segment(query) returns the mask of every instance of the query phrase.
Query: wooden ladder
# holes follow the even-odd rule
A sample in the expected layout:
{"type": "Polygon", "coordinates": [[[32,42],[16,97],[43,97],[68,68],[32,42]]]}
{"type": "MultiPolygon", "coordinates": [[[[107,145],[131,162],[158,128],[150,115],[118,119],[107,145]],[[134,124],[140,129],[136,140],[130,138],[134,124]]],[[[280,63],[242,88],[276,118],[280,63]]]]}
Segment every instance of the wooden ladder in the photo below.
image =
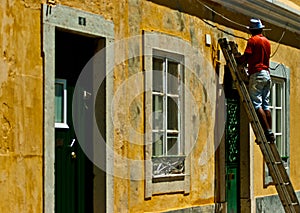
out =
{"type": "Polygon", "coordinates": [[[252,103],[249,95],[248,90],[243,80],[245,80],[245,68],[237,65],[234,55],[238,54],[237,45],[233,42],[227,42],[226,38],[223,38],[218,41],[223,53],[232,76],[233,80],[238,91],[240,97],[248,116],[250,122],[254,132],[256,136],[256,142],[259,146],[262,152],[265,161],[269,169],[270,173],[275,185],[277,191],[285,212],[290,213],[300,213],[300,205],[293,187],[285,168],[281,158],[279,154],[275,143],[268,142],[265,136],[264,131],[257,116],[256,112],[252,103]]]}

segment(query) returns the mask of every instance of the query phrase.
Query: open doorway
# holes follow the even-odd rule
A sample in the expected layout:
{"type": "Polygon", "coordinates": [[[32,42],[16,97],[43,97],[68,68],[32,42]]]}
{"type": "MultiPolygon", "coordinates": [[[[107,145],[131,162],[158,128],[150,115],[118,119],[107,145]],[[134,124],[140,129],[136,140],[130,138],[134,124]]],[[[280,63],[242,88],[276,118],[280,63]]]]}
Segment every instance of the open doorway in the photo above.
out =
{"type": "MultiPolygon", "coordinates": [[[[87,109],[87,103],[82,94],[74,94],[74,90],[78,77],[87,63],[94,55],[98,50],[105,47],[105,39],[97,37],[93,37],[59,29],[55,29],[55,127],[55,212],[60,213],[76,212],[80,213],[91,212],[106,212],[106,177],[105,172],[96,167],[91,160],[93,156],[87,157],[81,148],[82,142],[79,143],[74,130],[72,115],[75,114],[83,121],[82,130],[84,133],[84,143],[93,140],[93,134],[94,128],[90,128],[86,125],[86,121],[91,119],[93,115],[93,104],[90,100],[90,105],[87,109]],[[72,99],[77,96],[77,107],[72,107],[72,99]]],[[[104,90],[97,93],[97,103],[105,109],[105,84],[100,89],[104,90]]],[[[105,110],[102,110],[96,114],[101,117],[101,129],[105,130],[106,121],[105,118],[105,110]]],[[[93,82],[90,82],[90,87],[83,90],[93,95],[93,82]]]]}
{"type": "MultiPolygon", "coordinates": [[[[58,81],[57,88],[64,88],[63,85],[71,85],[72,79],[76,79],[80,69],[73,70],[70,74],[65,76],[63,71],[64,65],[61,65],[61,72],[57,72],[57,77],[55,71],[58,64],[59,57],[64,58],[66,57],[70,59],[72,64],[77,63],[72,50],[69,50],[70,56],[66,56],[62,53],[67,53],[63,49],[65,42],[68,42],[75,47],[78,55],[83,54],[84,58],[95,53],[94,51],[105,47],[105,55],[101,63],[104,67],[100,73],[106,76],[104,83],[101,87],[101,92],[97,91],[96,103],[95,102],[97,130],[99,126],[102,135],[108,147],[113,147],[113,141],[112,122],[109,117],[112,108],[108,106],[112,99],[113,83],[113,75],[109,75],[109,70],[112,70],[111,63],[114,59],[113,45],[114,41],[114,23],[97,14],[90,13],[82,10],[59,4],[53,7],[43,3],[42,8],[42,53],[44,60],[44,120],[43,124],[44,148],[44,212],[49,213],[55,212],[56,201],[55,188],[55,184],[57,174],[55,170],[55,165],[58,161],[55,159],[56,151],[55,129],[56,122],[54,121],[55,109],[55,78],[67,78],[67,81],[58,81]],[[60,56],[55,54],[61,52],[60,56]],[[60,43],[63,47],[59,47],[60,43]]],[[[113,212],[113,193],[114,185],[112,173],[113,169],[113,162],[107,157],[105,148],[103,150],[93,149],[93,157],[98,156],[99,152],[104,154],[100,154],[103,165],[102,169],[111,172],[105,173],[93,165],[88,171],[93,171],[92,192],[90,188],[88,196],[89,200],[88,205],[92,205],[93,212],[113,212]]],[[[63,145],[69,146],[73,140],[67,142],[63,145]]],[[[61,59],[62,63],[66,64],[67,60],[61,59]]],[[[83,60],[80,65],[84,65],[83,60]]],[[[66,126],[63,121],[62,126],[66,126]]],[[[75,212],[79,212],[76,208],[75,212]]]]}

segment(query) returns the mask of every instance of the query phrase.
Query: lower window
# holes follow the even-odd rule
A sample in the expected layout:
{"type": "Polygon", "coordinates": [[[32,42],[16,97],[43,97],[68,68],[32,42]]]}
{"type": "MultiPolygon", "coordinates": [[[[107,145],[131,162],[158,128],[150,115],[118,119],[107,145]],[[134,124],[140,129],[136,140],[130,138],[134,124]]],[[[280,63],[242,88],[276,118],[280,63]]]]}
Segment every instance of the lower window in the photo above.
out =
{"type": "MultiPolygon", "coordinates": [[[[289,69],[281,64],[271,63],[271,67],[276,67],[272,69],[271,68],[272,84],[270,100],[270,108],[272,116],[272,130],[274,133],[276,139],[275,141],[279,154],[281,157],[287,172],[289,172],[289,111],[289,77],[289,69]]],[[[273,184],[273,181],[267,166],[264,162],[264,186],[266,187],[273,184]]]]}

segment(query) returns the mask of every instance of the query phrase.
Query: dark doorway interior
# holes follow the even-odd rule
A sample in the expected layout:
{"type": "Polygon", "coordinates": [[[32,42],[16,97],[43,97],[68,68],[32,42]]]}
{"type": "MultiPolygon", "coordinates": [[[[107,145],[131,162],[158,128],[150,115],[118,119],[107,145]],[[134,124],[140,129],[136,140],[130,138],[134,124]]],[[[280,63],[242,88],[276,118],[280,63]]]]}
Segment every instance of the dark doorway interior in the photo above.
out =
{"type": "MultiPolygon", "coordinates": [[[[103,47],[103,39],[99,38],[89,37],[57,29],[55,37],[55,78],[65,80],[67,87],[67,124],[69,128],[55,128],[55,213],[74,213],[105,212],[106,195],[106,177],[104,172],[96,167],[83,152],[77,140],[72,120],[72,99],[75,86],[79,75],[86,64],[90,60],[102,44],[103,47]]],[[[84,126],[82,130],[86,135],[86,140],[93,140],[93,128],[85,129],[84,126]]],[[[73,112],[78,114],[83,120],[87,120],[91,115],[79,109],[78,112],[73,112]]],[[[103,97],[99,97],[101,105],[105,107],[105,92],[101,91],[103,97]]],[[[84,109],[84,103],[79,101],[78,106],[84,109]]],[[[102,126],[105,130],[105,119],[102,119],[102,126]]],[[[92,92],[93,82],[91,82],[91,90],[92,92]]],[[[101,117],[106,118],[105,115],[101,117]]]]}

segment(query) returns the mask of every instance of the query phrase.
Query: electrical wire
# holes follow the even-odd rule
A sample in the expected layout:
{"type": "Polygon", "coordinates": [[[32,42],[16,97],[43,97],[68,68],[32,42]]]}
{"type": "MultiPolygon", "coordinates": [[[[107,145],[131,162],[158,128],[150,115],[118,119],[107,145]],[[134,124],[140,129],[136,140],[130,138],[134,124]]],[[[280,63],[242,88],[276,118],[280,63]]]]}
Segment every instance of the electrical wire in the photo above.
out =
{"type": "Polygon", "coordinates": [[[280,43],[284,36],[286,31],[283,31],[283,32],[280,38],[277,43],[278,43],[276,50],[274,52],[270,57],[271,58],[276,54],[281,43],[280,43]]]}
{"type": "MultiPolygon", "coordinates": [[[[221,14],[216,11],[199,0],[196,0],[196,1],[209,10],[226,20],[234,24],[248,29],[246,25],[241,24],[230,19],[221,14]]],[[[239,38],[247,41],[248,39],[245,38],[240,36],[237,36],[222,29],[217,26],[212,24],[208,22],[202,18],[201,19],[202,21],[207,24],[214,28],[216,28],[220,31],[227,34],[237,38],[239,38]]],[[[271,58],[276,54],[278,50],[281,43],[280,43],[284,36],[286,31],[284,30],[280,38],[277,43],[278,43],[278,45],[276,49],[272,55],[269,57],[271,58]]],[[[271,30],[269,29],[264,29],[267,30],[271,30]]]]}
{"type": "Polygon", "coordinates": [[[213,12],[214,13],[218,15],[224,19],[232,23],[242,27],[247,28],[247,26],[234,21],[215,11],[215,10],[205,4],[199,0],[196,0],[196,1],[206,8],[213,12]]]}
{"type": "Polygon", "coordinates": [[[242,39],[246,41],[249,40],[243,37],[239,36],[238,36],[232,33],[226,31],[222,29],[217,26],[212,24],[201,18],[200,18],[203,22],[212,27],[217,29],[218,30],[226,34],[237,38],[242,39]]]}
{"type": "MultiPolygon", "coordinates": [[[[247,28],[247,26],[245,25],[243,25],[232,20],[219,13],[199,0],[195,0],[207,9],[218,15],[224,19],[232,23],[242,27],[247,28]]],[[[247,41],[248,39],[243,37],[234,35],[234,34],[222,29],[217,26],[210,23],[202,18],[200,18],[203,22],[212,27],[217,29],[218,30],[228,35],[247,41]]]]}

